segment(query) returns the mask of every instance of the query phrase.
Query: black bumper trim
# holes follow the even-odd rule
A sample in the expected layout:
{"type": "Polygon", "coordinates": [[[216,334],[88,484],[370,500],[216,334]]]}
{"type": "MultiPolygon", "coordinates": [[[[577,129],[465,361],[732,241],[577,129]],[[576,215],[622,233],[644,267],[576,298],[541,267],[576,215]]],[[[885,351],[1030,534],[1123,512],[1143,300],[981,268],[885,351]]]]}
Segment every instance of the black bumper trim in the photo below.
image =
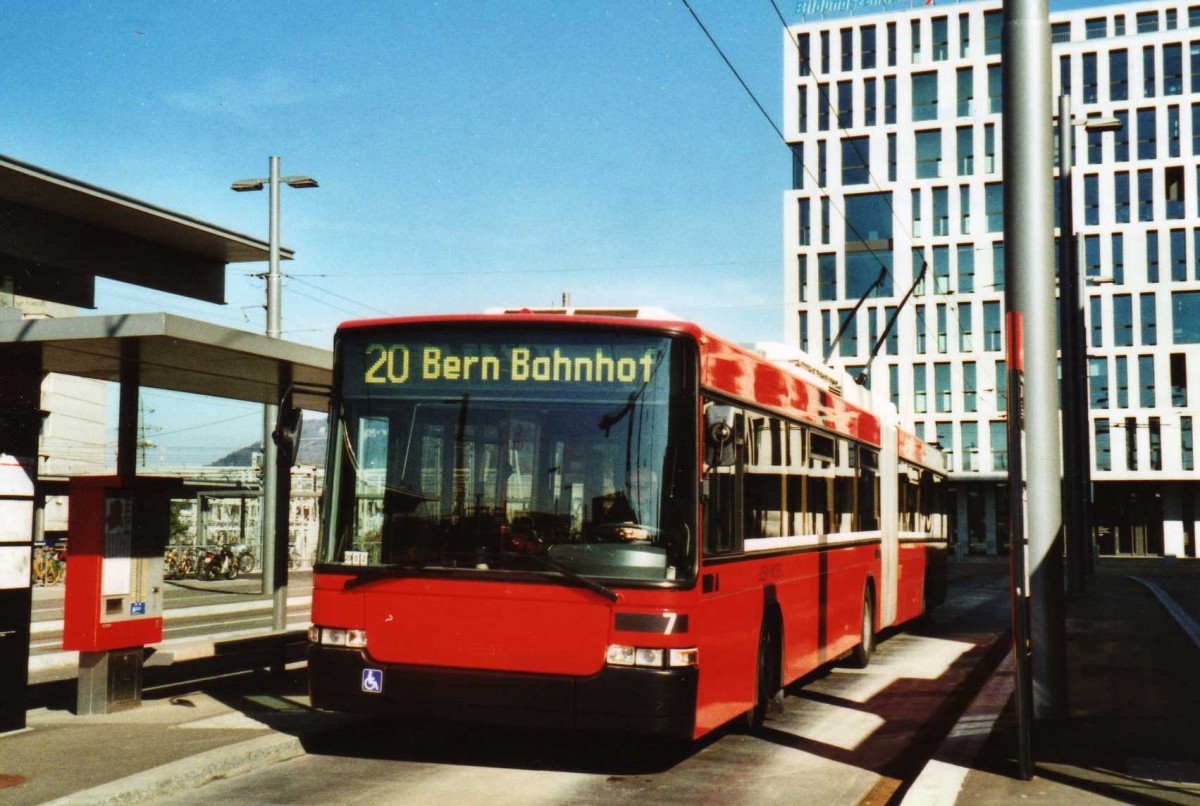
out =
{"type": "Polygon", "coordinates": [[[678,739],[691,739],[694,727],[698,670],[694,668],[663,670],[606,667],[595,676],[577,677],[378,664],[363,652],[310,645],[308,654],[310,698],[314,707],[328,710],[498,724],[591,731],[612,731],[678,739]],[[382,692],[363,692],[363,673],[367,668],[383,671],[382,692]]]}

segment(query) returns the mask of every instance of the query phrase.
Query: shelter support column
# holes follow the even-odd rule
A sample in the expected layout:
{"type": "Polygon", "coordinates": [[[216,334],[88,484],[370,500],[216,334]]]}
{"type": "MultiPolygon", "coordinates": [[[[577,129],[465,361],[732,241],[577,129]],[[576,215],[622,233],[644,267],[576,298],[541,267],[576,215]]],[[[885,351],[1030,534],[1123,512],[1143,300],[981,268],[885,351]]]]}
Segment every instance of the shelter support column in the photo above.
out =
{"type": "Polygon", "coordinates": [[[17,344],[0,347],[0,364],[3,368],[4,383],[0,383],[0,733],[24,729],[26,721],[31,605],[31,579],[38,444],[42,419],[41,409],[42,355],[40,345],[17,344]]]}

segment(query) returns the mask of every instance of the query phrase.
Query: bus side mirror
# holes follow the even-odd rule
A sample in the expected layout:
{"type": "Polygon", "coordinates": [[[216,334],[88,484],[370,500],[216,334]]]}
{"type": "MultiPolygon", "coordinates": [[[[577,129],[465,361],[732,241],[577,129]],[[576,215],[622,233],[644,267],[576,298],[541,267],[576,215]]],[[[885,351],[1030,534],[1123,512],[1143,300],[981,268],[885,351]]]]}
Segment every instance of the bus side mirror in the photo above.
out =
{"type": "Polygon", "coordinates": [[[712,405],[705,411],[705,460],[708,465],[714,467],[726,467],[734,465],[736,456],[735,451],[734,433],[735,413],[733,407],[712,405]]]}
{"type": "Polygon", "coordinates": [[[281,406],[279,410],[275,428],[272,433],[272,438],[279,451],[281,460],[288,466],[293,465],[297,458],[303,423],[302,409],[288,406],[281,406]]]}

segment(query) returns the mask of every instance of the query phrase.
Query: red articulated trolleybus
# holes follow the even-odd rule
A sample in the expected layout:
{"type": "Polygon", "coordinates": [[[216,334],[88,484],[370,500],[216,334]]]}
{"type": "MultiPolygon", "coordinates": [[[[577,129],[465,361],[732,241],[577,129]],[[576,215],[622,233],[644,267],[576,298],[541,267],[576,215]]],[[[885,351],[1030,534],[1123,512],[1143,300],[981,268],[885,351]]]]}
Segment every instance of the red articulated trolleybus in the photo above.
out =
{"type": "Polygon", "coordinates": [[[854,385],[841,390],[832,371],[781,365],[667,315],[561,310],[352,322],[337,331],[321,552],[316,566],[309,657],[311,702],[327,709],[695,739],[734,719],[761,725],[768,701],[783,685],[847,653],[860,665],[869,661],[877,630],[912,619],[943,600],[945,587],[944,463],[938,450],[897,429],[895,414],[868,411],[865,392],[854,385]]]}

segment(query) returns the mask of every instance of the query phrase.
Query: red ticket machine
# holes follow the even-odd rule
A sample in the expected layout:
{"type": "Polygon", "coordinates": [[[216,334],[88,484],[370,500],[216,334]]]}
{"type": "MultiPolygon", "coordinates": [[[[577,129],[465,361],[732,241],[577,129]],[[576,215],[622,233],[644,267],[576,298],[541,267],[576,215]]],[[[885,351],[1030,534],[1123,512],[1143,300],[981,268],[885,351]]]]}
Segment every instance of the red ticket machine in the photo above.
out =
{"type": "Polygon", "coordinates": [[[64,619],[63,649],[80,651],[80,713],[102,713],[140,703],[142,647],[163,640],[163,555],[169,534],[170,502],[179,480],[150,477],[129,479],[114,477],[73,477],[70,482],[69,531],[64,619]]]}

